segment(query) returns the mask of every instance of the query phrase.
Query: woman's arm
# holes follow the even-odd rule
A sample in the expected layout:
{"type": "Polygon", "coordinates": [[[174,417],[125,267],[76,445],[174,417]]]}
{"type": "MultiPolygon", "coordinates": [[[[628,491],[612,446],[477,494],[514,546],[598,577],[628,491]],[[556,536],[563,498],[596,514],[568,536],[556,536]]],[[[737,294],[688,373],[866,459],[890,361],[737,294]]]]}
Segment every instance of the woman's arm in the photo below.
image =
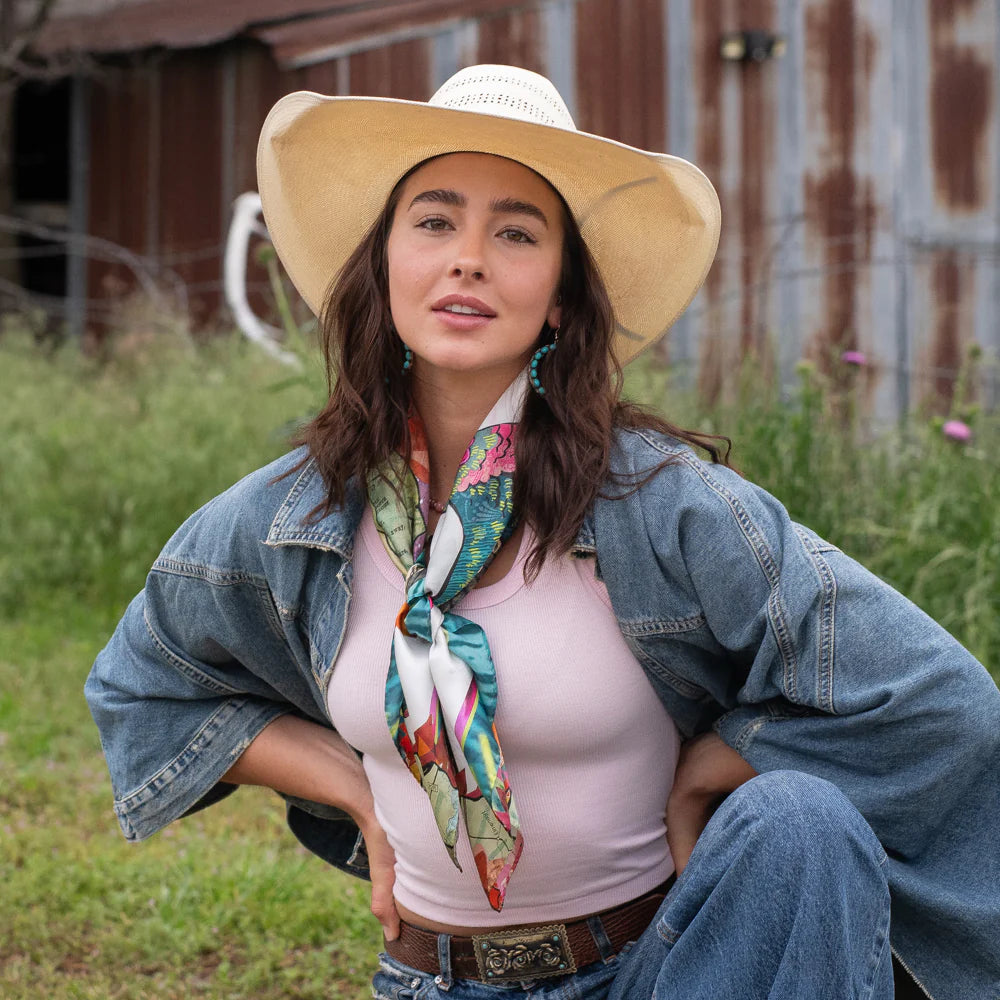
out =
{"type": "Polygon", "coordinates": [[[358,826],[364,838],[369,860],[372,887],[371,910],[382,926],[388,941],[399,935],[399,919],[393,899],[394,853],[375,815],[372,793],[359,757],[335,731],[292,715],[285,715],[275,720],[260,732],[221,780],[228,783],[265,786],[282,793],[337,807],[348,813],[358,826]]]}
{"type": "Polygon", "coordinates": [[[729,794],[745,782],[756,776],[758,772],[737,753],[725,744],[715,732],[708,732],[687,741],[682,745],[673,784],[666,808],[667,840],[678,876],[687,864],[696,842],[716,809],[729,794]]]}

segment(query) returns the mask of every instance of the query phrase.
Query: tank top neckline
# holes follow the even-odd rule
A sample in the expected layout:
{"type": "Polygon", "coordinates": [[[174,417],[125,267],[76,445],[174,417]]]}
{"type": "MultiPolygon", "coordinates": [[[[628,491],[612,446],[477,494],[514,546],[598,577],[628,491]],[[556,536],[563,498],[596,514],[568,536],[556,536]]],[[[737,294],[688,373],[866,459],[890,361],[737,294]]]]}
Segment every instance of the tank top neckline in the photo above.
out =
{"type": "MultiPolygon", "coordinates": [[[[530,526],[526,525],[521,539],[517,557],[509,570],[500,580],[488,585],[473,588],[459,601],[457,606],[472,609],[486,608],[500,604],[510,599],[524,587],[524,564],[534,542],[534,536],[530,526]]],[[[361,540],[369,556],[379,571],[393,587],[399,591],[401,599],[404,591],[403,578],[387,552],[377,529],[370,508],[366,505],[360,527],[361,540]]]]}

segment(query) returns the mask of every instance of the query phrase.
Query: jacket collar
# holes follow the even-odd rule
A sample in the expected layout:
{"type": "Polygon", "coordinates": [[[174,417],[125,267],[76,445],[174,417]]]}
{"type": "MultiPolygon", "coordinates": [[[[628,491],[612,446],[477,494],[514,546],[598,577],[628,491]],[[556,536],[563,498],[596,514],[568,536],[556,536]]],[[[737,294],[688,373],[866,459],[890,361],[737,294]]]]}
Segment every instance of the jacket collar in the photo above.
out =
{"type": "MultiPolygon", "coordinates": [[[[354,539],[363,512],[365,497],[354,481],[349,485],[343,506],[318,519],[310,520],[310,513],[325,501],[326,489],[315,462],[310,459],[302,469],[271,523],[265,543],[273,547],[298,545],[332,551],[348,560],[352,559],[354,539]]],[[[572,549],[573,554],[579,556],[595,555],[596,545],[592,510],[586,514],[572,549]]]]}
{"type": "Polygon", "coordinates": [[[354,537],[362,514],[364,497],[362,491],[353,483],[349,485],[343,506],[320,518],[310,519],[311,512],[326,501],[326,489],[315,462],[311,458],[302,468],[272,521],[265,543],[273,547],[296,545],[332,551],[348,560],[352,558],[354,537]]]}

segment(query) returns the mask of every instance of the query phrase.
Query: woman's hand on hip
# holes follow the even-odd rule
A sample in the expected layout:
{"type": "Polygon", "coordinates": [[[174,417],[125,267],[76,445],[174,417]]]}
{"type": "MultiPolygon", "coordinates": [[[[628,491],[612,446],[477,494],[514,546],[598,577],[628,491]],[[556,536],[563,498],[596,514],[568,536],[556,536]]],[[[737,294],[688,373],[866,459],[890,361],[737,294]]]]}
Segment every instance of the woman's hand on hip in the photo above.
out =
{"type": "Polygon", "coordinates": [[[758,774],[736,751],[725,744],[715,732],[708,732],[691,739],[682,745],[672,788],[666,807],[667,840],[678,876],[686,866],[698,838],[719,805],[735,789],[758,774]]]}
{"type": "Polygon", "coordinates": [[[396,909],[393,892],[395,877],[395,857],[393,849],[388,841],[384,831],[372,815],[370,822],[361,828],[368,857],[371,883],[371,911],[382,927],[386,940],[390,941],[398,938],[400,931],[400,918],[396,909]]]}

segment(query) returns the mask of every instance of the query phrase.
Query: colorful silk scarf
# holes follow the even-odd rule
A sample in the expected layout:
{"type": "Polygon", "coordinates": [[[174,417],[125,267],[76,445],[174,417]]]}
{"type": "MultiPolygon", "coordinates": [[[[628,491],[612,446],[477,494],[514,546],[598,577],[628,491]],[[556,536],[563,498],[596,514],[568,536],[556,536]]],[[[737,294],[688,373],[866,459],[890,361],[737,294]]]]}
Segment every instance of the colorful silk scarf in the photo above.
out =
{"type": "Polygon", "coordinates": [[[507,389],[477,430],[461,463],[445,513],[441,515],[429,546],[425,545],[429,494],[428,452],[423,425],[416,412],[410,418],[411,458],[408,465],[400,454],[368,479],[368,497],[384,546],[405,578],[406,600],[397,616],[386,686],[385,707],[389,730],[404,762],[429,796],[440,835],[455,865],[461,870],[456,853],[460,806],[482,886],[494,911],[502,908],[509,880],[521,854],[523,840],[494,722],[498,694],[495,670],[485,633],[479,626],[449,610],[475,583],[516,525],[512,504],[515,436],[527,385],[523,374],[507,389]]]}

